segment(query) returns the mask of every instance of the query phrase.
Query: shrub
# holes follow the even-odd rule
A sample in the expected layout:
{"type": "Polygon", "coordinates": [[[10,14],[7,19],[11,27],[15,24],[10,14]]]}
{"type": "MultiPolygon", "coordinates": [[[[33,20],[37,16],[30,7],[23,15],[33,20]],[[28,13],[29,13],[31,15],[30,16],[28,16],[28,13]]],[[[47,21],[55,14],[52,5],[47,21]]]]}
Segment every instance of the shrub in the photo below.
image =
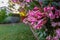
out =
{"type": "Polygon", "coordinates": [[[0,23],[3,23],[3,20],[7,17],[6,13],[6,9],[4,8],[5,9],[1,9],[0,12],[0,23]]]}

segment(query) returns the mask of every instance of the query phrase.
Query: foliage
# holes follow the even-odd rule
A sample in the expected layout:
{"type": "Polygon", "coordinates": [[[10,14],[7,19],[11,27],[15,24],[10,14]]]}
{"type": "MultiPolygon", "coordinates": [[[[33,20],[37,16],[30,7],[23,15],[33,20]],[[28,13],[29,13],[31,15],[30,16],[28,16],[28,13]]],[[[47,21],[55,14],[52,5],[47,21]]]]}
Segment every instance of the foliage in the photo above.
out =
{"type": "Polygon", "coordinates": [[[1,24],[6,17],[7,17],[6,13],[6,9],[1,9],[0,12],[0,22],[1,24]]]}
{"type": "Polygon", "coordinates": [[[13,16],[13,13],[9,13],[8,17],[9,16],[13,16]]]}
{"type": "Polygon", "coordinates": [[[34,1],[30,3],[26,6],[26,8],[27,10],[31,10],[37,5],[39,7],[40,7],[40,3],[39,5],[38,1],[36,1],[32,0],[34,1]],[[29,7],[27,7],[28,6],[29,4],[29,7]]]}

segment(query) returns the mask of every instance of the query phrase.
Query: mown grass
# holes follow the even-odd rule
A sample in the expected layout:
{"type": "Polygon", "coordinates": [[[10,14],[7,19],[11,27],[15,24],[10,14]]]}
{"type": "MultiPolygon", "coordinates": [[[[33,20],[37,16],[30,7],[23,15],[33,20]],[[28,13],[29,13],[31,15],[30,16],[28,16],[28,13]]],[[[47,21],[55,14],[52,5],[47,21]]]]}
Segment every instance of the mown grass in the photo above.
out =
{"type": "Polygon", "coordinates": [[[29,27],[29,26],[26,25],[22,23],[18,23],[20,24],[0,24],[0,40],[35,40],[35,39],[29,27]]]}

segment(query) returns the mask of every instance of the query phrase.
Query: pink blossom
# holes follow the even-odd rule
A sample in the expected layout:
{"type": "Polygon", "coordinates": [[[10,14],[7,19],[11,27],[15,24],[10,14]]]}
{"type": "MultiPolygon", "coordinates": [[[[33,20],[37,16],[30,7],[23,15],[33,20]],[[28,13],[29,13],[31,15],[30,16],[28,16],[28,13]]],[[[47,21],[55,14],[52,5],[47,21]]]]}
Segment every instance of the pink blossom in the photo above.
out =
{"type": "Polygon", "coordinates": [[[55,38],[54,36],[52,40],[59,40],[58,36],[55,36],[55,38]]]}
{"type": "Polygon", "coordinates": [[[44,7],[44,12],[47,12],[47,7],[44,7]]]}
{"type": "Polygon", "coordinates": [[[16,0],[11,0],[15,3],[18,1],[16,0]]]}
{"type": "Polygon", "coordinates": [[[24,0],[27,2],[31,2],[31,0],[24,0]]]}
{"type": "Polygon", "coordinates": [[[55,13],[55,17],[58,18],[59,18],[59,10],[56,10],[55,13]]]}
{"type": "Polygon", "coordinates": [[[51,8],[52,7],[47,7],[47,10],[50,10],[51,8]]]}
{"type": "Polygon", "coordinates": [[[29,9],[28,16],[34,16],[34,12],[30,10],[29,9]]]}
{"type": "Polygon", "coordinates": [[[54,8],[56,7],[51,7],[52,10],[56,9],[54,8]]]}
{"type": "Polygon", "coordinates": [[[37,19],[41,19],[43,17],[41,16],[37,16],[37,19]]]}
{"type": "Polygon", "coordinates": [[[37,21],[36,18],[32,17],[28,17],[27,20],[32,22],[37,21]]]}
{"type": "Polygon", "coordinates": [[[47,10],[51,11],[49,10],[54,10],[56,8],[52,7],[49,7],[48,5],[47,10]]]}
{"type": "Polygon", "coordinates": [[[54,27],[58,26],[57,25],[57,23],[53,22],[51,22],[51,25],[54,27]]]}
{"type": "Polygon", "coordinates": [[[60,26],[60,22],[51,22],[51,25],[54,27],[58,26],[56,25],[60,26]]]}
{"type": "Polygon", "coordinates": [[[23,21],[23,23],[28,24],[27,18],[26,17],[23,21]]]}
{"type": "Polygon", "coordinates": [[[36,29],[41,29],[42,27],[46,22],[46,19],[45,21],[42,19],[38,21],[38,23],[33,27],[36,29]]]}
{"type": "Polygon", "coordinates": [[[38,7],[34,7],[34,10],[39,10],[39,8],[38,7]]]}
{"type": "Polygon", "coordinates": [[[42,19],[40,18],[47,16],[39,11],[37,11],[35,15],[35,17],[38,19],[42,19]]]}
{"type": "Polygon", "coordinates": [[[40,29],[40,25],[34,25],[33,28],[36,29],[40,29]]]}
{"type": "Polygon", "coordinates": [[[46,40],[51,40],[52,39],[50,35],[46,37],[46,40]]]}
{"type": "Polygon", "coordinates": [[[34,25],[35,22],[31,22],[31,25],[34,25]]]}
{"type": "Polygon", "coordinates": [[[42,13],[38,11],[39,12],[36,12],[35,16],[38,20],[39,19],[43,17],[42,13]]]}
{"type": "Polygon", "coordinates": [[[56,30],[56,34],[60,39],[60,29],[58,29],[56,30]]]}
{"type": "Polygon", "coordinates": [[[44,7],[44,12],[48,12],[54,9],[54,7],[51,7],[47,6],[49,7],[44,7]]]}
{"type": "Polygon", "coordinates": [[[55,15],[51,12],[49,14],[50,19],[55,19],[55,15]]]}
{"type": "Polygon", "coordinates": [[[41,24],[43,20],[44,19],[38,21],[38,22],[34,27],[34,29],[40,29],[42,25],[41,24]]]}

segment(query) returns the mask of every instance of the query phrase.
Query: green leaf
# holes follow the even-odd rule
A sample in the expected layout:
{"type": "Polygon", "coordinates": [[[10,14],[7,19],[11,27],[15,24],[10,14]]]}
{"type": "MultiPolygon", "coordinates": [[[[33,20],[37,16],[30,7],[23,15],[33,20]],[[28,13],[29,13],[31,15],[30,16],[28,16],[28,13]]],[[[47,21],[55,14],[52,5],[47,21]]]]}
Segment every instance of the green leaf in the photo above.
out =
{"type": "Polygon", "coordinates": [[[43,27],[42,29],[38,30],[37,29],[38,38],[41,40],[45,40],[45,39],[47,35],[46,31],[45,33],[45,28],[43,27]]]}
{"type": "Polygon", "coordinates": [[[25,9],[32,10],[35,6],[40,7],[40,5],[38,1],[33,1],[29,3],[30,6],[25,9]]]}
{"type": "Polygon", "coordinates": [[[37,1],[33,1],[33,4],[38,7],[41,7],[39,2],[37,1]]]}

